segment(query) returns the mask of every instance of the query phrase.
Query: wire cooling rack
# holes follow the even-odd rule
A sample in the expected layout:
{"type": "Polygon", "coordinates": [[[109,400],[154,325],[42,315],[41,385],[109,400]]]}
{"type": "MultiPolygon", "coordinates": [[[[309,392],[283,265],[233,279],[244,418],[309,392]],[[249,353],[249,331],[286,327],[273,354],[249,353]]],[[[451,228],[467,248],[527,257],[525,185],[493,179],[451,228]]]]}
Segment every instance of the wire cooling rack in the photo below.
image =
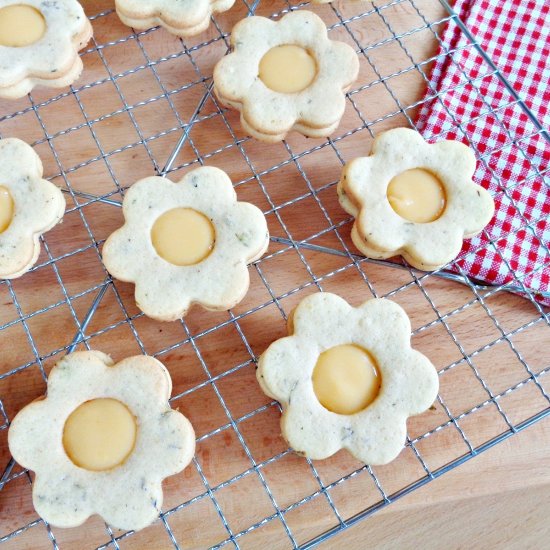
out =
{"type": "MultiPolygon", "coordinates": [[[[282,144],[264,146],[243,134],[236,114],[222,109],[211,93],[211,73],[216,60],[227,52],[229,31],[237,20],[252,14],[275,16],[308,6],[306,2],[238,0],[234,9],[215,18],[209,32],[184,42],[156,28],[135,34],[117,20],[110,1],[84,2],[95,28],[95,38],[83,55],[85,70],[82,79],[67,91],[36,90],[26,99],[0,104],[0,135],[20,137],[33,145],[44,162],[46,175],[66,192],[68,207],[64,223],[45,235],[37,267],[20,279],[0,282],[0,539],[18,548],[166,547],[307,548],[378,510],[549,414],[546,373],[550,370],[549,318],[524,287],[522,299],[499,288],[479,285],[459,275],[419,273],[402,264],[367,260],[356,254],[349,238],[351,220],[338,206],[335,188],[344,161],[368,152],[374,135],[388,128],[414,124],[431,66],[439,54],[453,59],[454,51],[437,54],[442,28],[448,24],[468,32],[444,0],[382,0],[375,2],[338,2],[312,8],[325,19],[332,37],[351,43],[361,55],[361,78],[349,93],[347,114],[331,140],[309,140],[293,134],[282,144]],[[146,352],[164,361],[175,383],[171,403],[190,418],[197,432],[197,455],[185,472],[165,481],[165,500],[160,520],[140,533],[114,531],[95,516],[78,529],[57,530],[38,518],[31,505],[30,475],[12,461],[6,444],[9,422],[22,406],[43,393],[50,367],[65,353],[84,348],[100,349],[118,358],[146,352]],[[255,359],[272,340],[285,334],[285,317],[303,296],[320,290],[335,291],[356,305],[372,296],[387,296],[404,306],[413,321],[412,345],[428,355],[439,370],[441,390],[433,409],[409,421],[407,447],[393,463],[383,467],[364,466],[342,451],[326,461],[311,462],[292,453],[279,435],[279,406],[264,396],[255,382],[255,359]],[[195,309],[180,323],[158,323],[144,317],[134,305],[132,286],[111,280],[101,264],[101,246],[108,234],[122,223],[120,204],[125,189],[137,179],[155,173],[176,178],[200,164],[218,165],[231,175],[240,199],[253,202],[265,211],[273,241],[267,254],[251,267],[251,288],[245,300],[232,311],[213,313],[195,309]],[[542,342],[536,350],[528,342],[542,342]]],[[[503,108],[520,109],[537,121],[509,86],[504,98],[484,97],[484,106],[503,124],[503,108]]],[[[477,85],[483,78],[505,80],[480,47],[469,40],[484,70],[475,79],[464,73],[464,85],[477,85]]],[[[431,90],[431,98],[443,100],[448,90],[431,90]]],[[[521,148],[524,136],[513,136],[513,147],[521,148]]]]}

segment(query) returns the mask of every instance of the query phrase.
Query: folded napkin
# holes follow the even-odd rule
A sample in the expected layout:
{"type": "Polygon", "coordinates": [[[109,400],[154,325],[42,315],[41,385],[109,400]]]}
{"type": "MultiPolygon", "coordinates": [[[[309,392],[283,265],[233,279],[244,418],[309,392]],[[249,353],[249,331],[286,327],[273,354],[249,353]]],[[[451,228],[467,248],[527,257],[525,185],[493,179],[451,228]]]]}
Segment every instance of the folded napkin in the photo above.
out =
{"type": "Polygon", "coordinates": [[[496,204],[495,216],[485,232],[465,243],[461,254],[452,269],[463,272],[472,278],[492,284],[505,284],[531,290],[536,300],[550,306],[550,142],[536,122],[548,131],[550,127],[550,2],[546,0],[457,0],[453,9],[517,94],[516,98],[481,55],[455,21],[451,20],[442,34],[439,54],[433,68],[425,99],[417,124],[419,130],[428,140],[457,139],[473,147],[480,159],[474,180],[492,192],[496,204]],[[519,96],[534,114],[535,121],[523,110],[517,100],[519,96]]]}

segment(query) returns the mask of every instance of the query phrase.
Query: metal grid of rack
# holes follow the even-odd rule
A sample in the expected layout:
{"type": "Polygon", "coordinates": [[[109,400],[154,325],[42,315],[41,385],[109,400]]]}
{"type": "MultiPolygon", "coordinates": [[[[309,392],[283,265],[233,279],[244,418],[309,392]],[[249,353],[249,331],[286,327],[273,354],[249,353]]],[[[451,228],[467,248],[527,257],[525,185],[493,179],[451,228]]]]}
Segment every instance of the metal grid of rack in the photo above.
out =
{"type": "MultiPolygon", "coordinates": [[[[376,2],[338,2],[314,8],[325,20],[332,36],[354,45],[362,60],[359,83],[348,93],[348,113],[336,135],[324,141],[292,136],[280,145],[266,147],[243,135],[236,115],[221,108],[212,93],[211,76],[214,62],[227,51],[230,28],[242,17],[255,14],[273,17],[308,6],[308,2],[237,0],[235,8],[214,18],[209,34],[183,42],[157,29],[134,33],[119,23],[108,1],[83,3],[94,24],[95,38],[83,55],[86,69],[82,81],[58,96],[41,90],[14,104],[1,105],[0,136],[17,135],[33,145],[44,161],[47,176],[64,190],[69,204],[64,223],[42,238],[42,254],[35,268],[20,280],[0,282],[0,501],[19,503],[1,513],[0,542],[23,543],[28,535],[45,547],[68,548],[78,540],[92,547],[156,546],[181,548],[201,546],[258,547],[267,539],[272,547],[310,547],[437,477],[550,413],[546,374],[550,369],[550,359],[524,347],[523,336],[534,332],[549,341],[549,317],[519,280],[508,288],[483,286],[454,273],[422,274],[400,263],[370,261],[354,253],[349,237],[351,220],[337,206],[335,187],[343,162],[367,151],[374,135],[390,127],[413,124],[423,96],[410,92],[429,82],[429,68],[439,54],[452,58],[455,52],[435,53],[442,27],[449,24],[468,32],[444,0],[437,18],[425,0],[380,0],[376,2]],[[31,475],[14,464],[7,448],[7,428],[17,409],[44,391],[49,369],[63,353],[85,348],[103,349],[117,359],[133,353],[150,353],[166,364],[175,382],[172,403],[188,416],[197,430],[197,454],[190,468],[165,483],[165,501],[159,521],[141,533],[117,532],[94,517],[75,533],[50,527],[33,512],[30,493],[31,475]],[[278,434],[278,405],[264,397],[254,383],[255,358],[273,338],[284,334],[285,319],[295,304],[309,292],[334,290],[356,304],[372,296],[388,296],[405,306],[413,321],[413,345],[429,355],[440,372],[441,392],[431,411],[410,421],[407,446],[395,463],[377,468],[358,463],[344,453],[318,463],[293,455],[278,434]],[[266,212],[272,237],[270,251],[251,267],[251,290],[241,305],[226,313],[194,311],[180,323],[162,324],[146,319],[134,305],[130,286],[112,280],[101,265],[101,246],[108,234],[121,223],[120,204],[125,189],[134,181],[150,173],[173,176],[204,163],[218,165],[230,172],[240,199],[256,203],[266,212]],[[500,320],[505,306],[518,310],[513,323],[500,320]],[[493,353],[499,353],[500,367],[494,371],[493,353]],[[512,296],[504,290],[521,291],[523,298],[512,296]]],[[[503,106],[532,112],[508,87],[508,96],[497,104],[487,97],[483,103],[498,120],[503,106]]],[[[496,78],[508,85],[478,45],[470,41],[487,71],[476,78],[496,78]]],[[[442,99],[448,90],[431,90],[428,99],[442,99]]],[[[514,136],[514,146],[521,148],[525,136],[514,136]]],[[[534,124],[534,136],[545,132],[534,124]]],[[[464,73],[464,83],[476,84],[464,73]]]]}

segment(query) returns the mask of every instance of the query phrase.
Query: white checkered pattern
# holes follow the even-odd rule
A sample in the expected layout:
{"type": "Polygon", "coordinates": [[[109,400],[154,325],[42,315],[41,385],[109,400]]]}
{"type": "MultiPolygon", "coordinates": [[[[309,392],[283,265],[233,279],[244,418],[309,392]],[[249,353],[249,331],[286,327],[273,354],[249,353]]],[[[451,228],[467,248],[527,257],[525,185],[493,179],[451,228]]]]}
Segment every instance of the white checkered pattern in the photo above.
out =
{"type": "MultiPolygon", "coordinates": [[[[419,130],[429,139],[457,139],[472,146],[479,157],[475,180],[493,193],[496,205],[495,215],[485,233],[466,242],[459,257],[451,269],[460,269],[476,279],[495,284],[518,283],[533,291],[535,298],[546,305],[550,305],[550,299],[536,294],[550,291],[550,145],[481,56],[452,20],[442,35],[439,56],[433,68],[428,91],[417,124],[419,130]]],[[[546,0],[457,0],[454,8],[473,35],[546,129],[550,127],[550,2],[546,0]]]]}

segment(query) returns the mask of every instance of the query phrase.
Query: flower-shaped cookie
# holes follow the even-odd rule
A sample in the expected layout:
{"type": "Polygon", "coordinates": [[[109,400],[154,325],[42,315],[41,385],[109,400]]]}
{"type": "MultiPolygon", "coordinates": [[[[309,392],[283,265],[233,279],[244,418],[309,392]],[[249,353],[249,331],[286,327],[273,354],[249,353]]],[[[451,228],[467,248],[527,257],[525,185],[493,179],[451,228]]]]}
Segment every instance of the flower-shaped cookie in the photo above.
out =
{"type": "Polygon", "coordinates": [[[0,0],[0,97],[9,98],[19,98],[30,92],[35,85],[42,85],[56,88],[70,85],[81,75],[83,65],[78,53],[88,42],[92,35],[92,27],[81,6],[76,0],[0,0]]]}
{"type": "Polygon", "coordinates": [[[226,310],[236,305],[245,295],[249,285],[248,264],[260,258],[267,249],[269,238],[265,217],[259,209],[250,203],[238,202],[230,179],[222,170],[212,167],[201,167],[190,172],[178,183],[159,177],[150,177],[139,181],[131,187],[125,196],[123,204],[125,224],[108,238],[103,249],[103,260],[108,271],[116,278],[136,284],[135,293],[137,306],[147,315],[158,320],[170,321],[183,317],[194,302],[210,310],[226,310]]]}
{"type": "Polygon", "coordinates": [[[341,298],[331,293],[319,293],[307,297],[298,305],[289,321],[289,336],[273,342],[259,359],[257,377],[264,392],[281,403],[283,410],[281,422],[282,434],[294,450],[312,459],[324,459],[345,448],[361,461],[372,465],[388,463],[398,455],[405,442],[407,417],[425,411],[435,399],[438,391],[438,376],[433,366],[425,356],[410,347],[411,322],[401,307],[389,300],[373,299],[354,309],[341,298]],[[368,400],[356,399],[364,387],[368,400]],[[330,411],[322,396],[334,404],[330,411]],[[374,367],[378,376],[367,378],[374,367]],[[338,399],[346,412],[338,412],[338,399]]]}
{"type": "Polygon", "coordinates": [[[163,27],[173,34],[184,37],[197,35],[206,29],[210,23],[210,19],[213,14],[226,11],[232,7],[236,0],[116,0],[116,11],[122,22],[131,27],[139,29],[146,29],[158,25],[163,27]]]}
{"type": "Polygon", "coordinates": [[[234,27],[231,38],[233,52],[219,61],[214,70],[214,89],[221,102],[240,111],[242,125],[249,134],[259,139],[270,142],[281,141],[292,128],[309,137],[326,137],[336,129],[344,113],[345,107],[345,92],[357,78],[359,67],[359,60],[354,50],[345,43],[329,40],[325,23],[312,12],[301,10],[288,13],[278,22],[262,17],[250,17],[243,20],[234,27]]]}
{"type": "Polygon", "coordinates": [[[172,385],[168,372],[158,360],[144,355],[128,358],[116,364],[106,355],[96,350],[71,353],[57,363],[50,373],[46,398],[32,402],[20,411],[13,420],[8,435],[9,448],[14,458],[23,466],[35,472],[33,487],[33,503],[38,514],[54,526],[71,527],[82,524],[91,514],[98,514],[112,526],[122,529],[142,529],[158,517],[163,501],[162,480],[184,469],[194,456],[195,441],[193,428],[185,416],[170,408],[168,401],[172,385]]]}
{"type": "Polygon", "coordinates": [[[465,145],[456,141],[443,141],[432,144],[427,143],[418,132],[405,128],[398,128],[383,133],[375,138],[370,156],[356,158],[345,166],[338,187],[340,203],[345,210],[356,218],[352,231],[352,239],[359,250],[368,257],[381,259],[400,254],[415,268],[434,271],[454,259],[460,252],[464,238],[469,238],[480,232],[491,219],[494,211],[494,202],[487,191],[472,181],[476,163],[474,153],[465,145]]]}
{"type": "Polygon", "coordinates": [[[40,158],[28,144],[16,138],[0,139],[0,278],[9,279],[17,278],[29,270],[37,260],[40,251],[39,236],[61,221],[65,210],[65,200],[60,190],[52,183],[42,178],[43,170],[40,158]]]}

